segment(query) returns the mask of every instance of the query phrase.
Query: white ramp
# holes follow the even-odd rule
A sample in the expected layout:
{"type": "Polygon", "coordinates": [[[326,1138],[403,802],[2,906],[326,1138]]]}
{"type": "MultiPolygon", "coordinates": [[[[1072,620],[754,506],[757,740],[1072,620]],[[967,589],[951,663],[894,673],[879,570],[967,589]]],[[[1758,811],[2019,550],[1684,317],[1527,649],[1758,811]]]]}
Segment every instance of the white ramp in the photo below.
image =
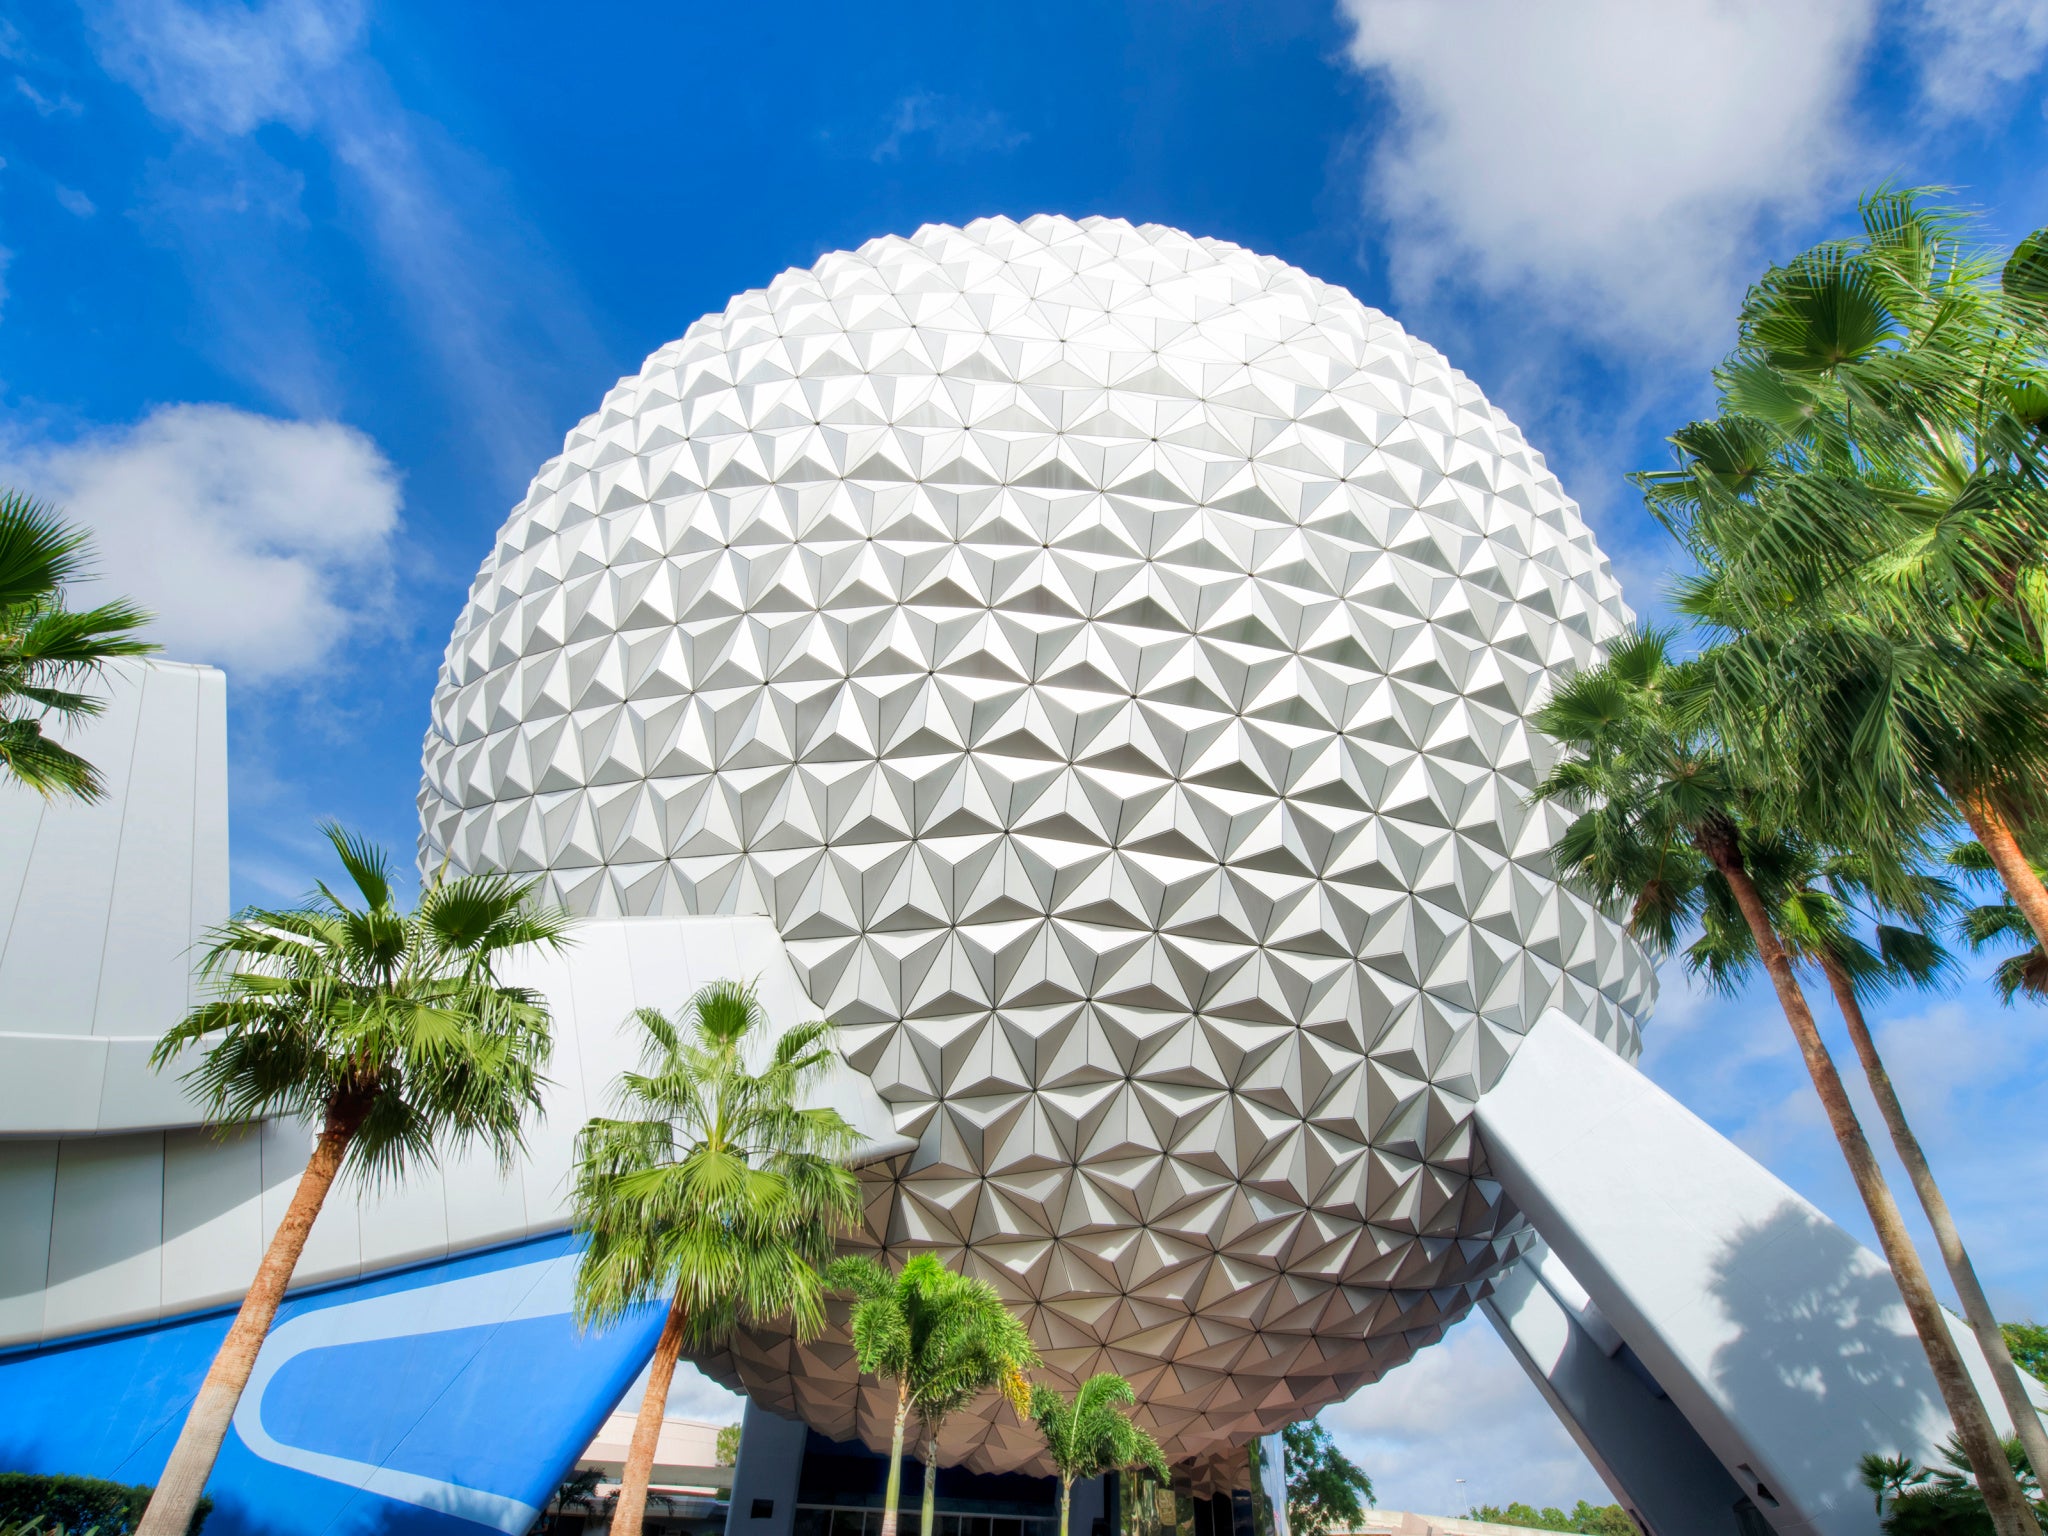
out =
{"type": "MultiPolygon", "coordinates": [[[[1779,1179],[1554,1010],[1541,1018],[1476,1112],[1491,1171],[1521,1208],[1591,1303],[1577,1319],[1600,1318],[1619,1339],[1609,1358],[1639,1364],[1773,1529],[1787,1536],[1874,1536],[1878,1519],[1856,1473],[1862,1454],[1904,1452],[1925,1463],[1951,1431],[1938,1391],[1887,1266],[1779,1179]]],[[[1505,1285],[1494,1315],[1555,1407],[1560,1383],[1544,1373],[1568,1363],[1563,1348],[1547,1359],[1528,1347],[1505,1285]]],[[[1995,1420],[2009,1432],[1973,1341],[1958,1321],[1953,1329],[1995,1420]]],[[[1625,1446],[1591,1433],[1594,1462],[1626,1460],[1625,1446]]],[[[1647,1479],[1636,1492],[1655,1504],[1647,1479]]]]}

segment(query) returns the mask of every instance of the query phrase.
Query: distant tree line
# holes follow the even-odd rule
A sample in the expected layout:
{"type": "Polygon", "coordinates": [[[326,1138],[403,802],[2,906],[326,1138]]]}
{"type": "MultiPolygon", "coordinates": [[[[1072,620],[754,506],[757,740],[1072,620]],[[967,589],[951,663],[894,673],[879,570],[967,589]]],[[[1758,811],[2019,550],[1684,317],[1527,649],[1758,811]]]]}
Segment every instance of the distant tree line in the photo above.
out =
{"type": "Polygon", "coordinates": [[[1640,1536],[1635,1525],[1619,1504],[1594,1505],[1581,1498],[1570,1513],[1554,1506],[1536,1508],[1524,1502],[1514,1501],[1504,1506],[1482,1505],[1472,1510],[1469,1518],[1476,1521],[1558,1532],[1583,1533],[1587,1536],[1640,1536]]]}

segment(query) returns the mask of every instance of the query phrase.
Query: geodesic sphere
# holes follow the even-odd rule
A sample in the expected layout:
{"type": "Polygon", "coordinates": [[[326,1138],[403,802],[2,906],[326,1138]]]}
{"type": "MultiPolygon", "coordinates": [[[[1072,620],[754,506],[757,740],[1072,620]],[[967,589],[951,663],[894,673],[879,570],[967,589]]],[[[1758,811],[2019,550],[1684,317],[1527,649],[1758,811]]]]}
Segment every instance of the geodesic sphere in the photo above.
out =
{"type": "MultiPolygon", "coordinates": [[[[1542,1008],[1556,1005],[1632,1056],[1653,972],[1616,925],[1555,883],[1547,853],[1563,818],[1523,805],[1543,751],[1527,718],[1554,674],[1590,663],[1627,620],[1618,588],[1578,511],[1514,427],[1435,352],[1343,290],[1235,246],[1113,220],[1035,217],[877,240],[741,296],[656,353],[573,432],[505,524],[451,638],[425,747],[421,853],[427,866],[544,872],[550,893],[584,914],[766,913],[917,1152],[871,1174],[871,1238],[895,1253],[930,1247],[995,1282],[1026,1313],[1054,1378],[1122,1371],[1171,1457],[1209,1455],[1348,1393],[1442,1334],[1517,1249],[1519,1222],[1475,1163],[1469,1112],[1542,1008]]],[[[806,1346],[755,1333],[716,1363],[769,1407],[887,1443],[882,1394],[856,1384],[841,1335],[806,1346]]],[[[993,1402],[948,1424],[944,1454],[987,1469],[1033,1463],[1040,1441],[993,1402]]]]}

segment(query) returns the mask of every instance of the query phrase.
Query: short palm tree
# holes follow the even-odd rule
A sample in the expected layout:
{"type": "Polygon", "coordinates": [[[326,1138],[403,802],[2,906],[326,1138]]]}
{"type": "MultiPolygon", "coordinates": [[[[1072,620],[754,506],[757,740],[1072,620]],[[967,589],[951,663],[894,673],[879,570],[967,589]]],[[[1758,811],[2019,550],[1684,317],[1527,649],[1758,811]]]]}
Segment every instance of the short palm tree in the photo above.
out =
{"type": "Polygon", "coordinates": [[[1999,1536],[2035,1536],[2033,1519],[1954,1343],[1945,1318],[1804,995],[1770,900],[1750,871],[1751,849],[1768,838],[1747,821],[1758,796],[1715,737],[1701,727],[1696,678],[1714,676],[1712,667],[1674,665],[1662,634],[1629,635],[1612,647],[1607,662],[1567,680],[1537,714],[1537,724],[1567,752],[1539,783],[1532,799],[1556,801],[1579,813],[1556,846],[1560,870],[1604,905],[1629,909],[1631,929],[1654,948],[1705,900],[1708,876],[1718,879],[1748,929],[1879,1239],[1956,1430],[1984,1484],[1999,1536]]]}
{"type": "MultiPolygon", "coordinates": [[[[1865,997],[1893,986],[1937,987],[1954,967],[1953,959],[1924,926],[1887,920],[1900,917],[1923,921],[1952,909],[1957,899],[1952,885],[1923,875],[1873,882],[1863,860],[1829,857],[1792,838],[1752,839],[1749,864],[1793,956],[1821,971],[1843,1019],[1896,1152],[1908,1173],[1964,1312],[2029,1459],[2048,1466],[2048,1430],[2035,1410],[1951,1211],[1871,1033],[1863,1006],[1865,997]],[[1878,884],[1921,893],[1910,912],[1890,911],[1873,888],[1878,884]],[[1868,944],[1859,933],[1859,916],[1877,942],[1868,944]]],[[[1756,967],[1753,935],[1725,895],[1725,884],[1714,882],[1703,905],[1701,938],[1686,952],[1690,967],[1723,993],[1737,993],[1756,967]]]]}
{"type": "Polygon", "coordinates": [[[521,1145],[525,1119],[538,1109],[552,1026],[542,997],[501,980],[497,968],[519,950],[565,944],[569,919],[536,906],[536,883],[490,874],[434,880],[409,913],[398,906],[384,852],[330,824],[322,828],[353,885],[353,901],[322,883],[307,905],[285,910],[247,909],[209,937],[199,968],[215,995],[166,1033],[151,1057],[160,1070],[195,1048],[204,1054],[186,1076],[216,1125],[234,1127],[277,1114],[302,1118],[319,1127],[306,1169],[190,1411],[136,1536],[183,1536],[208,1478],[243,1390],[315,1221],[338,1175],[348,1171],[369,1182],[397,1180],[444,1149],[482,1143],[507,1164],[521,1145]]]}
{"type": "Polygon", "coordinates": [[[88,573],[91,551],[89,534],[63,523],[49,507],[13,491],[0,491],[0,778],[10,778],[44,795],[92,801],[104,792],[95,767],[47,733],[46,725],[75,723],[99,714],[105,701],[81,688],[108,660],[145,654],[156,647],[135,637],[150,616],[134,605],[119,600],[76,612],[64,607],[64,589],[88,573]]]}
{"type": "Polygon", "coordinates": [[[640,1536],[653,1461],[673,1373],[684,1347],[712,1348],[740,1325],[790,1318],[800,1338],[814,1336],[824,1323],[820,1267],[831,1259],[838,1237],[860,1219],[859,1181],[844,1162],[858,1135],[836,1110],[806,1106],[805,1098],[832,1061],[829,1023],[797,1024],[769,1043],[770,1024],[752,986],[724,980],[700,989],[674,1019],[648,1008],[631,1016],[642,1035],[641,1070],[621,1075],[616,1116],[591,1118],[578,1135],[573,1179],[574,1224],[588,1239],[576,1281],[577,1315],[586,1327],[614,1322],[639,1306],[666,1300],[667,1306],[625,1465],[611,1529],[615,1536],[640,1536]]]}
{"type": "Polygon", "coordinates": [[[1030,1396],[1023,1372],[1039,1362],[1026,1330],[989,1282],[951,1272],[933,1253],[914,1255],[893,1277],[877,1260],[861,1254],[835,1261],[828,1274],[830,1284],[855,1296],[851,1333],[861,1371],[897,1384],[882,1536],[897,1536],[902,1452],[908,1416],[918,1414],[923,1432],[925,1468],[922,1517],[922,1536],[933,1536],[939,1435],[945,1419],[991,1389],[1001,1389],[1021,1419],[1030,1415],[1030,1396]]]}
{"type": "Polygon", "coordinates": [[[1059,1536],[1068,1536],[1071,1489],[1075,1481],[1139,1466],[1150,1468],[1162,1483],[1168,1478],[1165,1460],[1154,1438],[1131,1421],[1126,1410],[1137,1402],[1129,1380],[1111,1372],[1089,1377],[1071,1400],[1044,1385],[1033,1385],[1029,1400],[1030,1416],[1043,1434],[1060,1488],[1059,1536]]]}

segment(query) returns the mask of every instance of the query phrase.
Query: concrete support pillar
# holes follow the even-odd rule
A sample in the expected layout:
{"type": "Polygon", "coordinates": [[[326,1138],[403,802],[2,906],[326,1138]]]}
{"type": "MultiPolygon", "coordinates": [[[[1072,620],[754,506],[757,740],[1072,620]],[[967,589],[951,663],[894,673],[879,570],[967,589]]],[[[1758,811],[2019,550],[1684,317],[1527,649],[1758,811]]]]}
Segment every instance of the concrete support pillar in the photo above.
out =
{"type": "Polygon", "coordinates": [[[782,1418],[763,1410],[750,1400],[744,1410],[740,1451],[734,1471],[733,1489],[727,1523],[727,1536],[790,1536],[808,1432],[803,1423],[782,1418]]]}
{"type": "Polygon", "coordinates": [[[1737,1512],[1745,1494],[1552,1253],[1526,1259],[1502,1276],[1482,1310],[1617,1500],[1650,1536],[1740,1536],[1737,1512]]]}
{"type": "MultiPolygon", "coordinates": [[[[1626,1354],[1665,1395],[1741,1493],[1780,1536],[1876,1536],[1878,1520],[1858,1479],[1858,1459],[1867,1452],[1903,1453],[1928,1463],[1952,1428],[1888,1267],[1803,1198],[1560,1013],[1541,1017],[1475,1113],[1488,1166],[1627,1350],[1605,1350],[1611,1365],[1626,1354]]],[[[1541,1387],[1624,1487],[1646,1453],[1660,1409],[1632,1428],[1609,1410],[1625,1400],[1590,1358],[1601,1351],[1541,1320],[1547,1306],[1574,1311],[1510,1281],[1495,1309],[1541,1387]],[[1565,1400],[1564,1382],[1574,1383],[1576,1406],[1565,1400]]],[[[1952,1329],[1995,1419],[2004,1419],[1973,1340],[1959,1322],[1952,1329]]],[[[1639,1493],[1649,1503],[1655,1483],[1643,1481],[1639,1493]]],[[[1704,1471],[1688,1470],[1670,1491],[1704,1471]]]]}

